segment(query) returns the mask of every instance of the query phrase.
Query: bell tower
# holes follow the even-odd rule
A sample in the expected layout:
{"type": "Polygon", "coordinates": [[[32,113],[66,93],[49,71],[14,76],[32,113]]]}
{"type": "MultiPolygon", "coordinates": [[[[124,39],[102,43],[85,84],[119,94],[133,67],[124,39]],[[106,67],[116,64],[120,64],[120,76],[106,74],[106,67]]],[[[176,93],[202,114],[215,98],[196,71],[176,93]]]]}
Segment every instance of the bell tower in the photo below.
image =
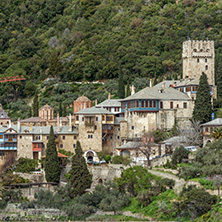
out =
{"type": "Polygon", "coordinates": [[[215,66],[214,62],[215,58],[214,45],[214,41],[199,41],[189,40],[184,42],[183,43],[183,50],[182,54],[183,64],[183,79],[188,78],[195,78],[199,79],[203,71],[207,76],[209,85],[215,86],[215,66]]]}

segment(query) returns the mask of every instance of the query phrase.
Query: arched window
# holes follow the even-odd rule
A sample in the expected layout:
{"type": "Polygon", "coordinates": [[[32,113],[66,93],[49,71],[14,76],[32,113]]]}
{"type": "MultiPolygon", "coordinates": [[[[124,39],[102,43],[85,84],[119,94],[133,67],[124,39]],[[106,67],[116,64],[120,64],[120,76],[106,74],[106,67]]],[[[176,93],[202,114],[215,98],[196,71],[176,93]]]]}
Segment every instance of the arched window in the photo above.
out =
{"type": "Polygon", "coordinates": [[[208,65],[206,65],[205,68],[205,70],[208,70],[208,65]]]}

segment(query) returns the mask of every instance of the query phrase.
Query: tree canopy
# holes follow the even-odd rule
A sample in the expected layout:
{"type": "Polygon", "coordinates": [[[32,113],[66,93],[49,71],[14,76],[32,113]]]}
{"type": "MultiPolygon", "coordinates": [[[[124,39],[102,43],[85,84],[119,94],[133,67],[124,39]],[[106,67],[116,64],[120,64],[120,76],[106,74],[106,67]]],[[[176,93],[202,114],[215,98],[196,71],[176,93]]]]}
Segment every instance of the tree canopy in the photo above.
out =
{"type": "Polygon", "coordinates": [[[56,147],[54,131],[53,132],[53,128],[51,125],[49,139],[47,145],[45,161],[45,175],[47,182],[59,182],[60,180],[60,176],[61,170],[60,168],[58,155],[56,147]]]}
{"type": "Polygon", "coordinates": [[[193,112],[193,118],[195,121],[199,121],[200,123],[204,123],[209,121],[211,120],[212,112],[213,111],[212,108],[210,91],[210,87],[208,83],[206,74],[204,73],[203,72],[200,78],[200,79],[196,97],[195,104],[193,112]]]}

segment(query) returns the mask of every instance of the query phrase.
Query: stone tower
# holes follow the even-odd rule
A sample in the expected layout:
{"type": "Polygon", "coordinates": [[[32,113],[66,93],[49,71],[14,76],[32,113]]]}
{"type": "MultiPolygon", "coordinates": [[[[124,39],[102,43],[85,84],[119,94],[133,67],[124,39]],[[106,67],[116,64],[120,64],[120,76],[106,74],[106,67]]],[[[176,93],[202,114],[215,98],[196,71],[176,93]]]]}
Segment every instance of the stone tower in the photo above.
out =
{"type": "Polygon", "coordinates": [[[209,85],[215,86],[215,69],[214,62],[215,58],[214,47],[214,41],[199,41],[190,40],[183,42],[183,51],[182,55],[183,61],[183,78],[197,78],[199,79],[203,71],[207,76],[208,78],[209,85]]]}

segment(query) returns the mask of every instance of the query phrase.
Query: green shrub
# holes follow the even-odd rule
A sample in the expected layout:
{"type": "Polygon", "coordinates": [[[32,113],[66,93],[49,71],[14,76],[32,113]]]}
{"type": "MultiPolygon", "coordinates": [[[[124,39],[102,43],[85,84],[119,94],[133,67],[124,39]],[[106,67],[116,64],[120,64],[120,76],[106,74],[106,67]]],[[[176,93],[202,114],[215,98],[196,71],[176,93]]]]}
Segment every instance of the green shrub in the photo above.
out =
{"type": "Polygon", "coordinates": [[[131,159],[127,157],[119,156],[117,155],[113,157],[112,162],[114,164],[118,164],[129,165],[131,161],[131,159]]]}
{"type": "Polygon", "coordinates": [[[172,163],[175,165],[182,162],[182,159],[187,159],[189,154],[189,151],[187,150],[182,146],[178,147],[174,150],[172,157],[172,163]]]}
{"type": "Polygon", "coordinates": [[[19,157],[18,164],[16,166],[15,172],[30,173],[30,172],[35,170],[37,166],[37,161],[33,159],[23,158],[24,157],[20,158],[19,157]]]}

